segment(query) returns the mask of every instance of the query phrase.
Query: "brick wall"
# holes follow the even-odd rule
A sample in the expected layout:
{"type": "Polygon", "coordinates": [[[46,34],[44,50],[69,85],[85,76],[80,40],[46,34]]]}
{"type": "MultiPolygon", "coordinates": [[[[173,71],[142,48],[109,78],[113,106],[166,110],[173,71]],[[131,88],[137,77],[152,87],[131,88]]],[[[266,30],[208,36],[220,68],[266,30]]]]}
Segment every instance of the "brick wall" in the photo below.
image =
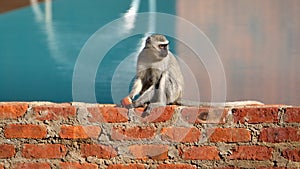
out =
{"type": "Polygon", "coordinates": [[[169,169],[222,168],[300,168],[300,107],[296,107],[280,105],[272,105],[223,108],[205,108],[168,106],[164,108],[155,109],[149,116],[142,118],[143,109],[128,110],[124,108],[114,107],[114,105],[105,105],[74,103],[64,103],[60,104],[36,102],[24,103],[16,102],[12,103],[0,103],[0,169],[22,169],[26,168],[35,169],[41,168],[50,169],[95,169],[99,168],[118,169],[169,169]]]}

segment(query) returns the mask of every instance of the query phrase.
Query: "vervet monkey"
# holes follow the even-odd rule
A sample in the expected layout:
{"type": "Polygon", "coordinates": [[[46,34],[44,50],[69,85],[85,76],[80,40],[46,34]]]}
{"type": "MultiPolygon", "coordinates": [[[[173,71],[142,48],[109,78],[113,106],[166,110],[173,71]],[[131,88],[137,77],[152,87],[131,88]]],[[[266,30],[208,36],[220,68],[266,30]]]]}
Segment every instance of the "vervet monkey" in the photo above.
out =
{"type": "Polygon", "coordinates": [[[129,108],[134,107],[147,106],[144,115],[149,114],[153,108],[167,105],[172,104],[182,105],[189,106],[219,106],[221,105],[228,106],[252,104],[262,104],[259,102],[253,101],[239,102],[215,103],[207,103],[183,100],[182,100],[184,85],[183,75],[182,75],[179,64],[174,56],[169,50],[169,42],[165,36],[157,34],[153,34],[146,39],[145,47],[140,53],[138,57],[137,64],[137,71],[135,80],[130,94],[121,101],[122,105],[129,108]],[[136,95],[140,96],[134,101],[136,95]]]}

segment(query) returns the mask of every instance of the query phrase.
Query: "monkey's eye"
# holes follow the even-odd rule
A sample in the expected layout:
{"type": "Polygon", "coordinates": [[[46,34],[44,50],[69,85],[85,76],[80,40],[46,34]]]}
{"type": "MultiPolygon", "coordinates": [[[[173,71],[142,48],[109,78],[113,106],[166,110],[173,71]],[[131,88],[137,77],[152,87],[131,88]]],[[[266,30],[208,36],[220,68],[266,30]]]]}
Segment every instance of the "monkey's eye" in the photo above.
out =
{"type": "Polygon", "coordinates": [[[166,49],[166,48],[168,44],[160,44],[159,47],[161,49],[166,49]]]}

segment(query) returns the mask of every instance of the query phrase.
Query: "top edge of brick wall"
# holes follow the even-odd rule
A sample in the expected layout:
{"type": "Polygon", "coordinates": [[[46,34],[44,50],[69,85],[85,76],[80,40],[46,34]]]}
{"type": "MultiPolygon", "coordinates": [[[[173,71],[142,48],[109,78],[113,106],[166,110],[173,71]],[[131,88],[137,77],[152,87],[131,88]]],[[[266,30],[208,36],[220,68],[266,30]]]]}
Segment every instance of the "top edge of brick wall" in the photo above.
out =
{"type": "MultiPolygon", "coordinates": [[[[0,113],[4,111],[5,106],[9,107],[19,106],[23,106],[23,109],[27,109],[33,107],[41,106],[58,107],[65,107],[69,106],[78,107],[101,107],[120,108],[119,105],[115,104],[107,104],[95,103],[75,102],[61,102],[63,103],[55,102],[40,101],[26,102],[22,102],[12,101],[10,102],[0,102],[0,113]]],[[[277,109],[285,108],[290,110],[288,111],[300,111],[300,105],[295,105],[275,104],[267,104],[263,105],[255,105],[235,106],[227,106],[223,107],[211,106],[203,106],[199,107],[195,106],[189,106],[169,105],[165,107],[169,107],[188,108],[194,108],[192,109],[199,108],[203,109],[201,108],[207,109],[209,108],[214,109],[218,109],[222,108],[227,109],[243,109],[247,108],[249,109],[270,108],[279,108],[277,109]]],[[[138,108],[139,110],[140,112],[140,108],[138,108]]]]}
{"type": "MultiPolygon", "coordinates": [[[[65,106],[69,105],[77,107],[78,106],[84,106],[84,107],[88,106],[92,106],[111,107],[116,107],[119,105],[117,104],[112,104],[114,103],[109,104],[97,103],[77,102],[59,102],[41,101],[3,101],[1,102],[0,100],[0,107],[1,105],[12,104],[26,104],[29,106],[41,106],[62,105],[60,106],[67,105],[65,106]]],[[[259,105],[253,104],[253,105],[235,106],[227,106],[225,107],[232,108],[251,107],[285,107],[299,107],[300,109],[300,105],[296,105],[280,104],[267,104],[259,105]]],[[[195,107],[193,106],[177,106],[180,107],[195,107]]],[[[207,106],[202,106],[205,107],[209,107],[207,106]]],[[[213,105],[212,107],[214,107],[213,105]]]]}
{"type": "MultiPolygon", "coordinates": [[[[166,106],[170,108],[171,114],[169,113],[167,120],[172,117],[172,112],[177,108],[183,108],[182,113],[184,112],[189,118],[190,116],[186,112],[193,114],[199,114],[207,112],[212,113],[210,110],[219,109],[219,110],[224,108],[225,113],[223,113],[224,117],[219,123],[224,123],[228,111],[231,110],[233,117],[234,123],[274,123],[279,122],[279,111],[285,109],[283,120],[286,122],[291,123],[295,122],[296,123],[300,122],[300,106],[294,106],[279,104],[274,105],[270,104],[264,105],[248,105],[244,106],[224,107],[200,107],[176,106],[166,106]]],[[[41,111],[46,110],[49,106],[53,111],[54,116],[47,111],[47,116],[39,119],[40,120],[56,120],[52,117],[59,115],[60,116],[64,115],[63,118],[74,117],[76,116],[76,107],[87,107],[85,108],[93,107],[105,107],[111,109],[117,108],[118,109],[122,109],[123,113],[127,109],[118,107],[116,104],[105,104],[93,103],[73,102],[65,103],[43,102],[0,102],[0,119],[16,119],[22,117],[28,110],[41,111]],[[62,111],[68,112],[63,114],[57,113],[62,111]],[[54,108],[59,110],[53,110],[54,108]]],[[[124,119],[119,122],[127,122],[127,117],[124,119]]],[[[136,109],[137,112],[142,110],[140,109],[136,109]]]]}

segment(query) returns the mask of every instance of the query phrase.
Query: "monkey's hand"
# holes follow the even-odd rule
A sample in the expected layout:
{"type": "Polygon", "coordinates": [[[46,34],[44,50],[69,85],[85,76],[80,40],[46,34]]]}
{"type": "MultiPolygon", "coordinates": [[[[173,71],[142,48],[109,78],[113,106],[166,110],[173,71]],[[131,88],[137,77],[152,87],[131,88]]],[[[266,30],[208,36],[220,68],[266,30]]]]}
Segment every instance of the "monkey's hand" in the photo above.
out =
{"type": "Polygon", "coordinates": [[[121,101],[122,106],[130,108],[128,107],[131,107],[132,103],[132,99],[131,98],[127,96],[128,97],[123,98],[121,101]]]}

